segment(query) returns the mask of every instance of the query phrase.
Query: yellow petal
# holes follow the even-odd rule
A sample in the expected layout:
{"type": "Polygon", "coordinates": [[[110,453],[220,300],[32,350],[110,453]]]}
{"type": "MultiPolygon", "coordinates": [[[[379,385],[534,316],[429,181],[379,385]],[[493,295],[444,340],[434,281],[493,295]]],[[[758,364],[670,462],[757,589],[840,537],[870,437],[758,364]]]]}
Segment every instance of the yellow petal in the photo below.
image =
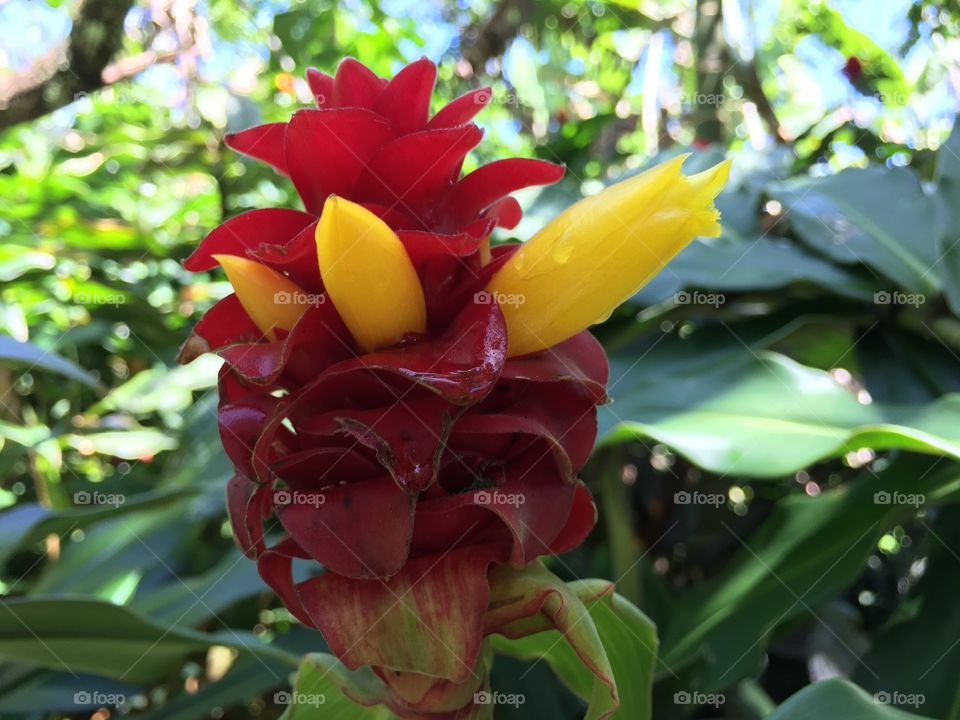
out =
{"type": "Polygon", "coordinates": [[[719,214],[712,202],[727,181],[730,164],[727,160],[701,173],[685,177],[679,169],[688,155],[682,155],[614,185],[571,206],[520,247],[486,287],[488,291],[501,305],[508,325],[509,356],[523,355],[555,345],[595,323],[605,320],[615,308],[635,293],[696,236],[719,236],[719,214]]]}
{"type": "Polygon", "coordinates": [[[290,330],[308,307],[309,297],[298,285],[282,274],[260,263],[243,257],[227,255],[213,255],[215,259],[219,262],[233,287],[239,301],[256,326],[271,340],[276,340],[275,328],[290,330]]]}
{"type": "Polygon", "coordinates": [[[327,293],[344,322],[361,348],[368,352],[394,344],[406,334],[426,331],[426,307],[422,288],[415,270],[401,241],[388,225],[375,215],[359,205],[331,195],[325,203],[316,233],[316,238],[320,271],[327,293]]]}

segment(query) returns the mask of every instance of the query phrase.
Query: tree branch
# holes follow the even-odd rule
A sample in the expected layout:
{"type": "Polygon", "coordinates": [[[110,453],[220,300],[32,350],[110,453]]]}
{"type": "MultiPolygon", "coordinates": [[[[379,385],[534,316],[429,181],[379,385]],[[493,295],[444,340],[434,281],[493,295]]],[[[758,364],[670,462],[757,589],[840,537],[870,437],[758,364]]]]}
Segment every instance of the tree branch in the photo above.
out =
{"type": "Polygon", "coordinates": [[[723,34],[722,9],[720,0],[697,0],[694,39],[696,63],[697,93],[707,101],[695,103],[690,116],[698,139],[709,142],[721,142],[723,138],[723,127],[719,117],[719,98],[723,97],[723,78],[730,59],[723,34]]]}
{"type": "Polygon", "coordinates": [[[123,42],[124,20],[134,0],[81,0],[74,14],[72,29],[67,40],[37,60],[30,68],[0,83],[0,129],[40,117],[74,101],[79,94],[93,91],[105,85],[104,72],[123,42]]]}
{"type": "Polygon", "coordinates": [[[468,61],[477,74],[483,73],[486,60],[502,55],[510,41],[515,37],[524,21],[531,15],[534,9],[532,0],[500,0],[489,17],[468,27],[463,34],[461,40],[461,50],[463,58],[468,61]]]}
{"type": "Polygon", "coordinates": [[[744,95],[752,100],[756,104],[759,114],[767,124],[775,142],[783,144],[791,139],[786,129],[781,125],[771,102],[764,92],[754,59],[748,63],[737,63],[734,68],[734,77],[743,89],[744,95]]]}

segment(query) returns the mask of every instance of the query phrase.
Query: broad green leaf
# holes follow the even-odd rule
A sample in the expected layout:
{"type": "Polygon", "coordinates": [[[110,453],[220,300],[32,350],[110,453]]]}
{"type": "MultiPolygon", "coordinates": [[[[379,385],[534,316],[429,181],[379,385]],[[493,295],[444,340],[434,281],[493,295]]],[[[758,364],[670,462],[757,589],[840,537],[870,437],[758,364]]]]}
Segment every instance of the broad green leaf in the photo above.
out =
{"type": "Polygon", "coordinates": [[[231,550],[211,570],[199,575],[177,579],[162,587],[140,593],[132,599],[129,606],[156,621],[169,625],[195,627],[240,600],[269,591],[258,573],[256,564],[235,550],[231,550]]]}
{"type": "MultiPolygon", "coordinates": [[[[856,299],[871,301],[878,288],[876,280],[868,275],[865,279],[848,269],[814,255],[802,246],[774,236],[759,236],[742,240],[723,239],[694,242],[672,260],[669,265],[634,297],[633,301],[646,305],[672,299],[679,304],[710,305],[708,297],[696,302],[699,295],[692,292],[700,289],[723,293],[768,291],[799,283],[810,286],[817,286],[832,293],[856,299]]],[[[716,301],[720,307],[731,300],[721,294],[716,301]]]]}
{"type": "Polygon", "coordinates": [[[8,598],[0,603],[0,658],[51,669],[91,673],[128,682],[151,682],[177,670],[186,657],[215,645],[235,648],[243,654],[284,662],[294,667],[299,659],[285,651],[265,644],[246,632],[226,631],[206,634],[157,624],[126,608],[101,601],[39,597],[8,598]]]}
{"type": "Polygon", "coordinates": [[[932,403],[915,405],[886,405],[862,402],[824,371],[805,367],[780,354],[749,348],[730,331],[686,342],[671,339],[658,342],[648,351],[622,352],[612,358],[609,392],[614,402],[599,409],[600,438],[604,444],[644,436],[669,446],[701,467],[721,474],[732,473],[755,477],[776,477],[790,474],[826,458],[835,457],[860,448],[899,448],[960,458],[960,395],[947,395],[932,403]]]}
{"type": "Polygon", "coordinates": [[[767,720],[810,720],[814,718],[828,720],[915,720],[925,716],[894,707],[884,703],[885,696],[881,695],[872,697],[851,682],[845,680],[835,679],[818,682],[806,687],[787,700],[768,716],[767,720]]]}
{"type": "Polygon", "coordinates": [[[57,373],[95,388],[100,386],[98,381],[89,373],[68,360],[52,352],[41,348],[29,342],[21,342],[5,335],[0,335],[0,362],[15,364],[25,371],[35,369],[44,370],[57,373]]]}
{"type": "Polygon", "coordinates": [[[129,496],[120,505],[94,504],[74,507],[55,511],[35,503],[21,503],[0,514],[0,566],[15,551],[52,534],[64,537],[76,529],[84,529],[99,521],[143,510],[159,509],[182,499],[194,491],[190,489],[176,489],[129,496]]]}
{"type": "Polygon", "coordinates": [[[39,712],[72,714],[86,710],[88,715],[96,709],[89,704],[81,702],[84,692],[92,699],[95,694],[98,698],[115,697],[132,697],[142,689],[136,685],[87,674],[38,670],[20,665],[7,663],[4,673],[0,676],[0,713],[5,718],[19,713],[30,714],[39,712]]]}
{"type": "Polygon", "coordinates": [[[61,554],[56,562],[49,563],[32,588],[32,593],[43,595],[78,594],[110,601],[116,604],[126,604],[135,591],[144,575],[173,561],[170,556],[182,535],[182,517],[186,505],[180,504],[163,509],[126,515],[101,523],[85,533],[81,542],[63,542],[61,554]]]}
{"type": "MultiPolygon", "coordinates": [[[[768,193],[785,207],[785,218],[804,242],[816,251],[842,264],[866,264],[878,275],[915,294],[931,295],[939,290],[940,282],[936,267],[939,257],[936,246],[935,208],[933,200],[923,192],[918,179],[912,170],[871,166],[863,169],[849,169],[834,175],[818,178],[807,178],[771,186],[768,193]]],[[[926,302],[932,302],[933,297],[925,297],[926,302]]]]}

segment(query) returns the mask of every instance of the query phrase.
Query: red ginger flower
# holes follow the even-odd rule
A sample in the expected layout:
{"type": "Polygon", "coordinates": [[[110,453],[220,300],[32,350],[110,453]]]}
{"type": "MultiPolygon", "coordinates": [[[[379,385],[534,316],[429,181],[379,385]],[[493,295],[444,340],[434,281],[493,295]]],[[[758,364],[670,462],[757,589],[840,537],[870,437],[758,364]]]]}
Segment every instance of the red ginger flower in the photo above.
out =
{"type": "Polygon", "coordinates": [[[567,551],[583,541],[596,519],[592,499],[577,475],[596,439],[595,406],[604,401],[607,367],[604,351],[584,327],[608,314],[696,234],[715,234],[717,213],[710,205],[726,177],[725,165],[687,179],[675,160],[574,206],[523,246],[488,247],[494,226],[514,227],[521,215],[512,191],[560,179],[563,168],[537,160],[503,159],[460,178],[462,162],[482,134],[470,120],[490,95],[485,89],[466,94],[427,119],[436,68],[425,59],[409,65],[388,82],[348,59],[333,78],[311,70],[307,75],[320,109],[297,111],[289,122],[259,126],[227,138],[228,144],[290,176],[308,211],[257,209],[229,220],[211,233],[184,265],[206,271],[220,261],[237,292],[215,305],[199,323],[182,359],[211,348],[226,360],[220,379],[221,440],[237,472],[228,487],[228,508],[238,543],[297,619],[322,631],[332,650],[348,668],[371,665],[393,691],[386,701],[401,717],[458,717],[484,682],[483,636],[493,632],[518,633],[516,620],[534,614],[554,589],[533,594],[527,602],[491,601],[490,566],[524,568],[541,555],[567,551]],[[293,560],[316,560],[324,573],[294,578],[293,560]],[[640,249],[623,240],[640,220],[649,231],[640,249]]]}

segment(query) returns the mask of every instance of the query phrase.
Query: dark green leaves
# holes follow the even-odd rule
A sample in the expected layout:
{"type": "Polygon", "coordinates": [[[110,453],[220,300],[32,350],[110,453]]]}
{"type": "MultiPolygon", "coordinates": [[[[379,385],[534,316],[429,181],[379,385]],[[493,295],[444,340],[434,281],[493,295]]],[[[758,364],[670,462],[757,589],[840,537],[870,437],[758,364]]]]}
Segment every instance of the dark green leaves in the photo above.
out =
{"type": "MultiPolygon", "coordinates": [[[[773,513],[758,530],[734,543],[737,550],[718,578],[684,594],[672,611],[670,624],[664,631],[663,665],[678,672],[699,657],[706,662],[695,670],[700,686],[716,691],[757,670],[764,651],[782,625],[803,614],[818,624],[817,605],[844,589],[857,577],[868,554],[875,548],[878,538],[897,522],[910,517],[919,506],[931,502],[960,479],[958,465],[907,458],[879,472],[866,471],[850,485],[812,497],[797,494],[779,502],[773,513]]],[[[725,523],[726,532],[732,536],[735,532],[725,523]]]]}
{"type": "Polygon", "coordinates": [[[0,605],[0,658],[72,673],[87,672],[130,682],[156,681],[173,666],[191,654],[205,651],[213,645],[222,645],[236,649],[243,654],[288,661],[293,668],[297,657],[265,645],[251,636],[231,631],[207,634],[155,624],[128,609],[104,602],[36,597],[4,600],[0,605]]]}
{"type": "MultiPolygon", "coordinates": [[[[807,720],[811,718],[824,718],[850,720],[913,720],[927,716],[890,706],[890,697],[886,694],[869,695],[852,683],[842,680],[830,680],[814,684],[802,690],[781,705],[767,720],[807,720]]],[[[912,700],[904,696],[903,701],[912,700]]]]}
{"type": "Polygon", "coordinates": [[[900,168],[873,167],[852,169],[822,178],[805,178],[770,187],[770,194],[785,207],[787,220],[801,239],[813,249],[842,265],[865,264],[880,277],[885,277],[912,293],[931,295],[939,289],[938,254],[936,244],[935,207],[933,199],[923,192],[917,177],[911,170],[900,168]]]}
{"type": "Polygon", "coordinates": [[[18,341],[8,336],[0,335],[0,362],[12,364],[24,371],[35,370],[47,371],[59,374],[92,387],[98,387],[97,380],[89,373],[70,361],[53,352],[41,348],[31,343],[18,341]]]}
{"type": "Polygon", "coordinates": [[[892,406],[863,402],[824,371],[806,367],[782,355],[746,346],[729,327],[685,341],[667,337],[631,361],[628,352],[612,358],[610,393],[615,402],[600,410],[601,437],[610,442],[643,436],[667,445],[707,470],[757,477],[784,476],[827,458],[839,456],[862,447],[908,449],[913,451],[960,457],[960,396],[947,396],[926,405],[892,406]]]}

